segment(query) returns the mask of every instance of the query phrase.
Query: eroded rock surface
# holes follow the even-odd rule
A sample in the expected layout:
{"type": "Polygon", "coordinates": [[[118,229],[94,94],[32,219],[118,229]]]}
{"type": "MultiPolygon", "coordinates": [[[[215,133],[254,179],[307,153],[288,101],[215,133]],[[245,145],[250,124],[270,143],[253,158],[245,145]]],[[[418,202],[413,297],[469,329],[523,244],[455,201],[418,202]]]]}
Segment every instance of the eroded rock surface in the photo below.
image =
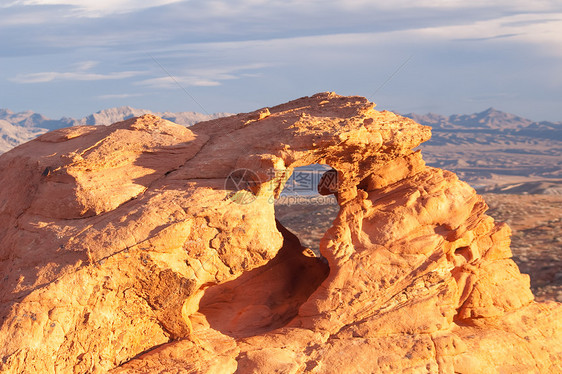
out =
{"type": "Polygon", "coordinates": [[[0,291],[0,371],[8,373],[145,373],[149,372],[256,373],[349,373],[398,372],[440,373],[553,372],[562,370],[561,304],[534,302],[528,280],[511,260],[509,228],[484,214],[488,206],[476,192],[450,172],[426,166],[416,146],[430,138],[430,129],[393,113],[376,111],[365,98],[322,93],[256,112],[208,121],[188,128],[148,115],[103,127],[77,127],[53,131],[0,156],[0,273],[4,277],[0,291]],[[337,193],[341,211],[319,245],[322,257],[314,257],[293,234],[276,221],[273,203],[294,167],[320,163],[332,166],[338,173],[337,193]]]}

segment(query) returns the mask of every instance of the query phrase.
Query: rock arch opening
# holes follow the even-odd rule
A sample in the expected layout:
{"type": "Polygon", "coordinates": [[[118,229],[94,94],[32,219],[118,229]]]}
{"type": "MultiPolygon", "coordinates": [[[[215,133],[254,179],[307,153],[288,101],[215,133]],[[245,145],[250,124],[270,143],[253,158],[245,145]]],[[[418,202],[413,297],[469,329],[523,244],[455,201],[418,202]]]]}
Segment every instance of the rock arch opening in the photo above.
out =
{"type": "Polygon", "coordinates": [[[326,189],[331,188],[337,183],[337,175],[330,179],[323,178],[327,172],[333,169],[328,165],[313,164],[305,167],[296,168],[288,180],[282,193],[275,203],[276,218],[297,236],[304,247],[308,248],[317,256],[321,256],[319,250],[319,242],[336,217],[339,211],[339,206],[335,195],[324,191],[319,192],[318,188],[319,184],[324,185],[326,189]]]}
{"type": "Polygon", "coordinates": [[[335,196],[319,196],[317,186],[319,179],[328,168],[317,165],[295,169],[280,196],[275,202],[276,227],[283,237],[283,245],[275,257],[263,266],[246,272],[234,280],[209,287],[200,299],[198,312],[190,317],[196,331],[198,325],[206,325],[226,335],[236,338],[242,338],[261,334],[285,326],[297,315],[300,308],[329,275],[329,268],[327,260],[321,256],[318,249],[320,240],[330,223],[335,217],[339,208],[335,196]]]}

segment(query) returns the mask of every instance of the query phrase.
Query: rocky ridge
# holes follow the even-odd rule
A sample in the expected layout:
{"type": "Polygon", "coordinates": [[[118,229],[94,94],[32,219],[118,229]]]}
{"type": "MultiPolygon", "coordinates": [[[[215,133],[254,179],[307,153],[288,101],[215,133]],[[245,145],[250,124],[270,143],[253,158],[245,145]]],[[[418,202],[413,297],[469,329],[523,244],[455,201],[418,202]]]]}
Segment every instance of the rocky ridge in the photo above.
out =
{"type": "Polygon", "coordinates": [[[562,369],[562,307],[556,302],[536,303],[529,287],[529,277],[521,274],[510,256],[510,228],[486,215],[487,204],[473,189],[450,172],[426,166],[416,146],[430,138],[430,128],[390,112],[377,112],[365,98],[322,93],[270,108],[201,123],[187,128],[148,114],[105,127],[81,126],[53,131],[0,156],[0,220],[7,229],[0,234],[0,270],[5,275],[0,291],[0,371],[8,373],[103,372],[125,373],[170,372],[313,373],[401,372],[446,373],[555,372],[562,369]],[[323,163],[337,169],[338,215],[320,242],[321,257],[315,257],[275,217],[274,201],[294,167],[323,163]]]}
{"type": "MultiPolygon", "coordinates": [[[[537,301],[553,300],[562,302],[562,225],[560,224],[562,208],[562,195],[556,194],[526,194],[528,195],[487,193],[482,195],[490,209],[486,213],[499,222],[506,222],[512,230],[511,243],[510,248],[513,254],[513,259],[518,266],[521,272],[530,275],[531,289],[537,301]]],[[[319,241],[338,214],[339,208],[335,199],[320,199],[314,196],[298,200],[281,198],[276,203],[276,216],[279,221],[298,236],[302,244],[318,253],[319,241]]]]}
{"type": "Polygon", "coordinates": [[[48,118],[38,113],[32,111],[28,111],[16,113],[6,109],[0,109],[0,153],[5,152],[20,144],[28,141],[48,131],[71,126],[96,125],[109,125],[130,118],[140,116],[147,114],[152,114],[185,126],[190,126],[201,121],[222,117],[228,115],[228,113],[203,114],[194,112],[162,112],[156,113],[149,110],[141,109],[136,109],[125,105],[124,107],[112,108],[99,111],[95,113],[79,119],[64,117],[57,120],[48,118]]]}
{"type": "MultiPolygon", "coordinates": [[[[488,189],[501,188],[505,185],[524,183],[537,183],[556,184],[555,188],[548,189],[545,193],[560,193],[562,184],[562,122],[537,122],[491,108],[482,112],[466,115],[455,115],[447,116],[431,113],[424,115],[412,113],[404,115],[421,124],[431,126],[433,135],[431,139],[420,146],[426,152],[426,161],[428,165],[451,170],[475,187],[488,189]]],[[[4,152],[45,132],[63,127],[83,125],[107,125],[130,118],[147,114],[153,114],[181,125],[190,126],[198,122],[229,115],[225,112],[208,115],[192,112],[171,112],[155,113],[147,110],[124,107],[106,109],[80,119],[64,118],[53,120],[31,111],[16,113],[0,108],[0,152],[4,152]]]]}

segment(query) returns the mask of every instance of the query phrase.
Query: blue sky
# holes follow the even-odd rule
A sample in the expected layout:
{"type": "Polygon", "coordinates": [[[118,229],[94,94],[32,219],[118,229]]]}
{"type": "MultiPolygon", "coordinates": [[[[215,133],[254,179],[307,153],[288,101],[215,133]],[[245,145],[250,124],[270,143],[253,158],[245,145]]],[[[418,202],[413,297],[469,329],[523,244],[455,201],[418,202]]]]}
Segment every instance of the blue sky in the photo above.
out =
{"type": "Polygon", "coordinates": [[[366,96],[376,103],[378,109],[420,113],[433,112],[444,114],[479,112],[491,106],[536,120],[562,121],[562,0],[519,1],[396,0],[392,1],[342,0],[272,0],[0,0],[0,106],[16,111],[33,110],[52,118],[64,116],[80,117],[102,109],[125,105],[158,111],[239,112],[248,111],[323,91],[334,91],[340,94],[366,96]]]}

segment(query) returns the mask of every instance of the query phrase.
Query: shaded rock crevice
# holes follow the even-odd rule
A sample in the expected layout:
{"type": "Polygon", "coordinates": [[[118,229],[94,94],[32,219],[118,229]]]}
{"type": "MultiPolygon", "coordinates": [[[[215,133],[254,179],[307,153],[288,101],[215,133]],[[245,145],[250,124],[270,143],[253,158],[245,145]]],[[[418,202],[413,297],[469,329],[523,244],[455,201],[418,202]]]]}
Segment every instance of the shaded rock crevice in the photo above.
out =
{"type": "Polygon", "coordinates": [[[321,258],[308,256],[306,250],[296,236],[276,221],[277,228],[283,236],[283,244],[276,256],[264,265],[243,274],[234,280],[217,285],[213,285],[205,289],[199,303],[199,309],[193,319],[205,320],[211,328],[231,337],[240,338],[262,334],[283,327],[298,314],[298,309],[320,285],[328,275],[329,271],[328,265],[321,258]],[[266,290],[261,288],[265,284],[269,285],[266,290]]]}

